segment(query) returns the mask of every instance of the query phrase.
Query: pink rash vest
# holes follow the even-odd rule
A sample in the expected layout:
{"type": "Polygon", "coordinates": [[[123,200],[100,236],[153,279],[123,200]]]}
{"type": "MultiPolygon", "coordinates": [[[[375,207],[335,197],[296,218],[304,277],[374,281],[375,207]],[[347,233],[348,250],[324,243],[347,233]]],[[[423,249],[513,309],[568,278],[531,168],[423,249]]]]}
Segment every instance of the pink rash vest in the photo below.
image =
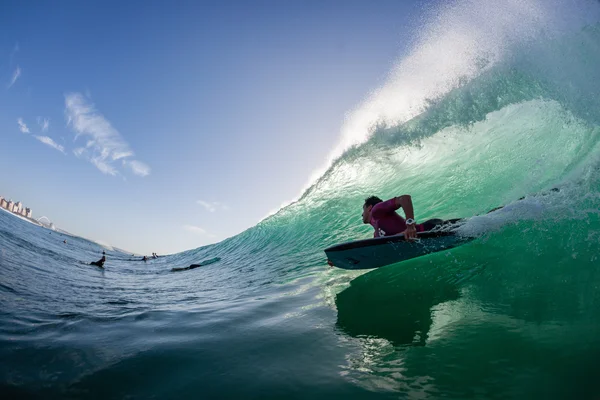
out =
{"type": "MultiPolygon", "coordinates": [[[[374,237],[389,236],[398,234],[404,232],[406,229],[405,219],[400,216],[396,211],[400,207],[396,207],[395,198],[394,198],[384,201],[373,206],[371,210],[371,217],[370,224],[375,228],[374,237]]],[[[422,224],[416,224],[416,231],[421,232],[425,230],[422,224]]]]}

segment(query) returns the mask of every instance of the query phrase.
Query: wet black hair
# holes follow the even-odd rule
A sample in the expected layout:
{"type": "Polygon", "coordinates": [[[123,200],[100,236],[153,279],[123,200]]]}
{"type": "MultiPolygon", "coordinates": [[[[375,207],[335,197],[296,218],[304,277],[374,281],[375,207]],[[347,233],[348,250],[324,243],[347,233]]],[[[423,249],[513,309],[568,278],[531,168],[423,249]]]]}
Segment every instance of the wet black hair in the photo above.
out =
{"type": "Polygon", "coordinates": [[[377,204],[382,202],[383,200],[376,196],[371,196],[367,198],[366,197],[364,205],[369,206],[373,206],[377,204]]]}

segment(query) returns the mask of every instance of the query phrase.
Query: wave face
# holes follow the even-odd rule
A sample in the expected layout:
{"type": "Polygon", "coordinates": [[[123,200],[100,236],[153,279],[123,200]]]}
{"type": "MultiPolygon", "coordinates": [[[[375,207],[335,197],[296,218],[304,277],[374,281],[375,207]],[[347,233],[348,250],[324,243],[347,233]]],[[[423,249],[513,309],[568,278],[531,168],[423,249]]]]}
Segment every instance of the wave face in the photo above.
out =
{"type": "Polygon", "coordinates": [[[223,242],[144,263],[116,250],[108,251],[105,271],[85,265],[101,253],[100,245],[39,228],[0,212],[0,389],[13,397],[160,398],[202,397],[215,398],[401,397],[422,398],[594,398],[600,396],[595,380],[600,372],[600,130],[600,5],[591,1],[472,1],[448,2],[425,11],[407,55],[400,60],[384,86],[373,93],[349,116],[329,163],[299,199],[246,231],[223,242]],[[371,271],[349,272],[326,267],[323,248],[337,243],[372,236],[372,229],[360,223],[363,199],[374,194],[384,198],[411,193],[417,219],[466,217],[460,231],[477,238],[458,248],[371,271]],[[217,258],[221,260],[199,268],[173,273],[170,269],[217,258]],[[504,209],[485,214],[501,204],[504,209]]]}

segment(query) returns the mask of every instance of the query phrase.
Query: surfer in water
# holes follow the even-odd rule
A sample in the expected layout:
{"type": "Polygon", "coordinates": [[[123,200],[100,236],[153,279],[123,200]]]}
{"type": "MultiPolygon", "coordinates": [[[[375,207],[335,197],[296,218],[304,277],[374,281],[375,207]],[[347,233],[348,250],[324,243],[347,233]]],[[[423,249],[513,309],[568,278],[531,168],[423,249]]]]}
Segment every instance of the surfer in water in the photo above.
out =
{"type": "Polygon", "coordinates": [[[426,221],[422,224],[416,224],[414,217],[414,213],[411,195],[404,195],[384,201],[376,196],[367,197],[364,202],[362,215],[363,223],[372,225],[375,230],[374,237],[389,236],[403,233],[406,239],[415,239],[417,236],[417,232],[427,231],[444,222],[440,219],[433,219],[426,221]],[[400,208],[404,209],[406,219],[402,218],[396,211],[400,208]]]}
{"type": "Polygon", "coordinates": [[[91,264],[89,265],[94,265],[99,267],[104,268],[103,266],[106,260],[106,257],[103,255],[101,259],[97,261],[89,263],[91,264]]]}

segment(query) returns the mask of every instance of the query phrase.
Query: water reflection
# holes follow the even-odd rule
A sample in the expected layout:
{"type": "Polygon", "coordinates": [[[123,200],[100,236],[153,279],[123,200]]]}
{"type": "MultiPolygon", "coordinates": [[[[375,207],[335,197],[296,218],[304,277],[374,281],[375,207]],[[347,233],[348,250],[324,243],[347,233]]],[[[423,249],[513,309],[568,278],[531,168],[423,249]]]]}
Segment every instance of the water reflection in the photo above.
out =
{"type": "Polygon", "coordinates": [[[346,334],[356,337],[375,337],[385,339],[395,346],[408,345],[425,345],[432,322],[431,308],[439,303],[459,299],[460,293],[454,275],[444,276],[444,271],[430,264],[413,263],[409,266],[400,264],[383,268],[363,275],[351,282],[351,286],[336,296],[336,303],[338,311],[337,327],[346,334]]]}

